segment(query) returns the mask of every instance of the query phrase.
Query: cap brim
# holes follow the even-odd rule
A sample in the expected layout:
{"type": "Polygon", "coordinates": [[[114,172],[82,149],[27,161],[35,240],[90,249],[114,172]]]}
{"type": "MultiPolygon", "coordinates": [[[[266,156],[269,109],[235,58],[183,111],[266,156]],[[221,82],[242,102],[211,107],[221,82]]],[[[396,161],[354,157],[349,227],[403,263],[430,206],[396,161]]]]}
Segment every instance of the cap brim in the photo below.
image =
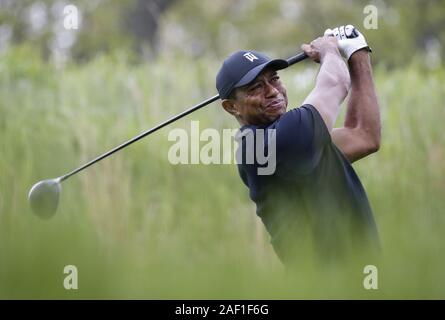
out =
{"type": "Polygon", "coordinates": [[[237,88],[248,84],[254,80],[266,67],[270,67],[276,70],[280,70],[288,67],[289,65],[287,61],[282,59],[274,59],[263,64],[259,65],[251,70],[245,75],[235,84],[233,88],[237,88]]]}

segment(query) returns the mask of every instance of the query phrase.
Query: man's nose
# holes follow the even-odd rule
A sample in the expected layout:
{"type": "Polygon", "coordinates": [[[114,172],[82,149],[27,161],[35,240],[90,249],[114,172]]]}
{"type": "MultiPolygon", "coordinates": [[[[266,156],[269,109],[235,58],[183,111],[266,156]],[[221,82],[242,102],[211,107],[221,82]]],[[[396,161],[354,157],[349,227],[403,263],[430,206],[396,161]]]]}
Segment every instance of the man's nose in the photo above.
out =
{"type": "Polygon", "coordinates": [[[268,82],[266,82],[266,97],[272,97],[278,95],[279,92],[277,88],[268,82]]]}

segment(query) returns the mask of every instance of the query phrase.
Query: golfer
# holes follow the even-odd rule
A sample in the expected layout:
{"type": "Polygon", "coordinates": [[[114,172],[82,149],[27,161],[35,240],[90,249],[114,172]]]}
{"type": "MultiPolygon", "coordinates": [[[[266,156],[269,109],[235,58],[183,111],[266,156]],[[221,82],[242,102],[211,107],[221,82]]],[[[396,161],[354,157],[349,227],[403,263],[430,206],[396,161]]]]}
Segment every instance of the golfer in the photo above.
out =
{"type": "Polygon", "coordinates": [[[371,246],[378,247],[378,235],[371,208],[365,191],[351,163],[379,150],[380,141],[380,122],[379,107],[373,81],[369,54],[370,50],[363,35],[352,25],[326,30],[325,36],[303,45],[302,50],[314,61],[320,64],[314,87],[300,107],[287,110],[288,100],[285,87],[276,71],[287,67],[287,61],[278,59],[272,60],[257,51],[237,51],[225,60],[216,78],[216,86],[221,98],[223,108],[238,120],[243,137],[240,146],[243,159],[238,165],[239,173],[243,182],[249,189],[250,198],[256,203],[256,211],[270,235],[274,250],[285,265],[299,264],[305,249],[313,250],[324,258],[335,259],[346,256],[353,250],[361,250],[371,246]],[[276,166],[273,174],[259,174],[258,168],[262,166],[257,159],[251,163],[245,160],[249,153],[257,153],[245,147],[250,134],[255,139],[264,139],[262,153],[276,152],[276,166]],[[345,122],[342,127],[334,128],[342,103],[349,93],[345,122]],[[259,129],[275,132],[258,136],[259,129]],[[272,147],[270,136],[275,139],[272,147]]]}

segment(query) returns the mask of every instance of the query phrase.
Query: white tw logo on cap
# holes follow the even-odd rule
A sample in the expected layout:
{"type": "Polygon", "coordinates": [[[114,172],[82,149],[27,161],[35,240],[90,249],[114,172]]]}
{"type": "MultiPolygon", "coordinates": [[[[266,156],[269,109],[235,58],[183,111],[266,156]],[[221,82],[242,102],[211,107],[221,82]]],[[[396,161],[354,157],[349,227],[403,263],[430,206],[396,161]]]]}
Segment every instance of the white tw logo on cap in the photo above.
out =
{"type": "Polygon", "coordinates": [[[248,52],[243,55],[243,56],[251,62],[252,62],[256,59],[258,59],[258,57],[257,57],[253,54],[250,52],[248,52]]]}

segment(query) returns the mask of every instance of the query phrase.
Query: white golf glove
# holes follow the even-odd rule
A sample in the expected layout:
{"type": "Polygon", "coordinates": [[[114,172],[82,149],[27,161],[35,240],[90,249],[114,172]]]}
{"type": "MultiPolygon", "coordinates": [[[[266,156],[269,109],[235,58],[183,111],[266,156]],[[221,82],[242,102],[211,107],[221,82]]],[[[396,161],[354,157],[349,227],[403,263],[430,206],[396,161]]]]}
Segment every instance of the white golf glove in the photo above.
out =
{"type": "Polygon", "coordinates": [[[349,59],[352,54],[360,49],[367,48],[368,51],[372,51],[366,42],[366,40],[362,34],[355,27],[351,25],[342,26],[332,29],[326,29],[324,36],[335,36],[338,41],[340,51],[346,59],[349,59]]]}

